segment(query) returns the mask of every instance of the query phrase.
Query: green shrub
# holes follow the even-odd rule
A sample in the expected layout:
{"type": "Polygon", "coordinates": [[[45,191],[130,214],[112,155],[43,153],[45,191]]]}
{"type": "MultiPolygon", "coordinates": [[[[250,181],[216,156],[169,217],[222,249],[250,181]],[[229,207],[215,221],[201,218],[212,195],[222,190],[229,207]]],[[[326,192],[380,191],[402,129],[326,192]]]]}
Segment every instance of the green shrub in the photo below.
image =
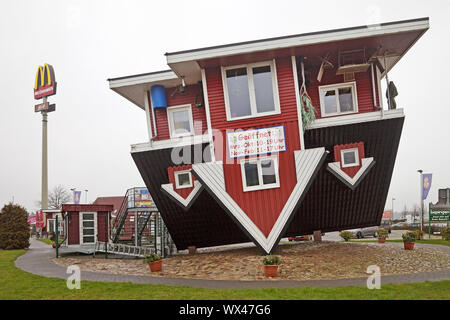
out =
{"type": "Polygon", "coordinates": [[[275,255],[268,255],[263,258],[263,264],[266,265],[278,265],[282,263],[282,261],[280,257],[275,255]]]}
{"type": "Polygon", "coordinates": [[[444,240],[450,241],[450,227],[447,227],[443,229],[441,233],[442,237],[443,241],[444,240]]]}
{"type": "Polygon", "coordinates": [[[162,259],[158,254],[149,254],[151,255],[146,255],[144,256],[144,260],[143,262],[148,264],[149,263],[155,262],[162,259]]]}
{"type": "Polygon", "coordinates": [[[353,233],[348,231],[342,231],[339,233],[340,237],[344,239],[344,241],[349,241],[349,240],[354,238],[355,237],[353,233]]]}
{"type": "Polygon", "coordinates": [[[27,221],[28,215],[26,209],[20,206],[15,204],[9,203],[2,208],[0,212],[0,249],[12,250],[13,249],[24,249],[29,247],[30,227],[27,221]]]}
{"type": "Polygon", "coordinates": [[[416,238],[416,240],[423,240],[423,239],[425,232],[424,232],[420,230],[416,230],[414,231],[416,238]]]}
{"type": "Polygon", "coordinates": [[[416,240],[416,232],[412,231],[409,231],[407,232],[403,234],[402,233],[402,237],[404,242],[415,242],[416,240]]]}
{"type": "Polygon", "coordinates": [[[377,234],[379,238],[388,238],[389,234],[388,230],[387,230],[383,228],[379,228],[378,230],[377,228],[377,234]]]}

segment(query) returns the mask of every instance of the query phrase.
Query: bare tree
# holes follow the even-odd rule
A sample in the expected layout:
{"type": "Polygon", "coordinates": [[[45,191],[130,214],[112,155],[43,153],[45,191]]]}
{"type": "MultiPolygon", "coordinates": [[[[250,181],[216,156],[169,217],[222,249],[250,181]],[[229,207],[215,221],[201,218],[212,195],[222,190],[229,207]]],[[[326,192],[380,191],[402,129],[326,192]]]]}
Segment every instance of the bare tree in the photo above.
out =
{"type": "Polygon", "coordinates": [[[406,217],[408,213],[408,209],[406,205],[405,205],[402,212],[402,219],[406,219],[406,217]]]}
{"type": "MultiPolygon", "coordinates": [[[[48,197],[48,208],[51,209],[61,209],[62,205],[62,204],[67,203],[72,200],[72,196],[71,192],[61,185],[57,185],[49,192],[48,197]]],[[[35,201],[36,206],[41,207],[41,201],[35,201]]]]}

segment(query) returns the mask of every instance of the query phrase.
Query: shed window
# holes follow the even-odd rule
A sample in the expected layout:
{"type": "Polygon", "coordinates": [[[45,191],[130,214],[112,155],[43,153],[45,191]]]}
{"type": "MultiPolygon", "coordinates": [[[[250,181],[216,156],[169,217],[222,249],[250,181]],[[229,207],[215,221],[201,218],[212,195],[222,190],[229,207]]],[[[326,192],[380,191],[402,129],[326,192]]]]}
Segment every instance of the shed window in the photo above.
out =
{"type": "Polygon", "coordinates": [[[241,161],[241,172],[242,176],[243,188],[244,192],[249,191],[259,190],[279,187],[278,164],[277,157],[264,157],[266,158],[252,159],[245,159],[241,161]]]}
{"type": "Polygon", "coordinates": [[[353,113],[358,111],[356,93],[356,86],[355,82],[351,82],[347,83],[322,86],[319,87],[320,102],[321,108],[321,113],[322,117],[349,113],[353,113]]]}
{"type": "Polygon", "coordinates": [[[192,187],[193,185],[192,179],[192,175],[190,171],[188,170],[184,170],[186,171],[179,171],[174,173],[175,177],[175,181],[176,187],[177,189],[188,188],[192,187]]]}
{"type": "Polygon", "coordinates": [[[359,166],[359,155],[358,148],[351,148],[353,149],[349,149],[341,150],[341,159],[342,167],[348,167],[359,166]]]}
{"type": "Polygon", "coordinates": [[[184,105],[180,106],[176,106],[167,108],[169,127],[171,139],[172,138],[184,136],[193,135],[194,133],[192,114],[191,105],[184,105]]]}
{"type": "Polygon", "coordinates": [[[275,65],[274,61],[250,64],[242,66],[237,66],[222,68],[222,76],[227,118],[229,120],[234,120],[276,114],[280,112],[277,83],[275,72],[275,65]]]}

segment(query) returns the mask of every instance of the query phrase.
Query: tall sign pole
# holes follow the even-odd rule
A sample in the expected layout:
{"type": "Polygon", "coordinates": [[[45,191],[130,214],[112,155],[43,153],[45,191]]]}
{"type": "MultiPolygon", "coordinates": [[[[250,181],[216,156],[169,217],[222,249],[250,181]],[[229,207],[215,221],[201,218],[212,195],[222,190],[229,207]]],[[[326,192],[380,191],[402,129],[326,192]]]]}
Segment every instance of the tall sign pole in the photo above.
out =
{"type": "Polygon", "coordinates": [[[34,89],[34,97],[36,100],[43,99],[41,104],[35,105],[35,112],[40,112],[42,115],[42,173],[41,196],[41,209],[45,210],[48,209],[48,160],[47,156],[48,152],[47,143],[47,133],[48,113],[54,111],[55,111],[55,104],[50,105],[47,101],[47,97],[56,94],[56,84],[54,71],[52,66],[48,64],[44,64],[44,66],[39,66],[36,75],[34,89]]]}

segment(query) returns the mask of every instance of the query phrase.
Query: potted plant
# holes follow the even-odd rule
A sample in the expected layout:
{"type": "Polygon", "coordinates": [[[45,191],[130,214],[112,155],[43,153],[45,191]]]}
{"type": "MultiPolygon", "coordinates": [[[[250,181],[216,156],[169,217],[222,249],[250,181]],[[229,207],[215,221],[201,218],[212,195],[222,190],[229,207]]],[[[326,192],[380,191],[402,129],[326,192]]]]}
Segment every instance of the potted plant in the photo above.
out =
{"type": "Polygon", "coordinates": [[[268,255],[263,258],[264,272],[265,276],[268,277],[276,277],[277,275],[278,267],[282,262],[281,258],[279,256],[273,255],[268,255]]]}
{"type": "Polygon", "coordinates": [[[149,266],[151,272],[156,272],[161,271],[162,267],[162,258],[157,254],[151,254],[149,255],[145,255],[144,258],[144,263],[147,263],[149,266]]]}
{"type": "Polygon", "coordinates": [[[379,243],[385,243],[386,239],[388,236],[389,235],[388,230],[384,229],[385,228],[381,228],[377,230],[378,240],[379,243]]]}
{"type": "Polygon", "coordinates": [[[402,236],[404,244],[404,249],[407,250],[413,250],[414,248],[414,244],[416,240],[416,233],[412,231],[405,232],[407,233],[402,234],[402,236]]]}
{"type": "Polygon", "coordinates": [[[345,242],[349,241],[349,240],[354,238],[354,234],[352,232],[348,231],[341,231],[339,234],[341,238],[343,238],[345,242]]]}

